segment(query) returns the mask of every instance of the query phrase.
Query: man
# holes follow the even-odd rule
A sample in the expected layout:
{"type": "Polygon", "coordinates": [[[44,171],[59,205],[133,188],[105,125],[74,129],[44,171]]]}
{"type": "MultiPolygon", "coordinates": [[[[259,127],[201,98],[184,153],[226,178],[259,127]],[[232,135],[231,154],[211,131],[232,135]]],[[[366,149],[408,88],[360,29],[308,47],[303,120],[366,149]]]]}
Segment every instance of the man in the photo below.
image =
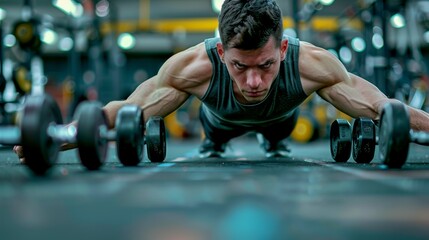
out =
{"type": "MultiPolygon", "coordinates": [[[[347,71],[340,61],[327,51],[305,42],[300,42],[296,39],[283,36],[282,15],[280,9],[274,0],[225,0],[219,18],[220,39],[213,38],[177,54],[168,59],[160,69],[157,75],[144,82],[124,101],[112,101],[104,107],[111,128],[113,126],[117,111],[125,104],[138,104],[143,108],[145,117],[153,115],[165,116],[177,109],[192,95],[200,99],[202,103],[200,117],[206,138],[200,148],[201,156],[220,156],[225,150],[225,146],[229,140],[250,131],[259,132],[264,138],[267,155],[284,155],[289,153],[283,140],[289,136],[295,125],[298,113],[297,108],[311,93],[316,93],[342,111],[353,117],[363,116],[375,119],[379,118],[383,105],[394,100],[388,98],[373,85],[367,81],[347,71]]],[[[429,115],[421,110],[409,108],[412,129],[429,131],[429,115]]],[[[21,151],[17,147],[18,156],[21,151]]]]}

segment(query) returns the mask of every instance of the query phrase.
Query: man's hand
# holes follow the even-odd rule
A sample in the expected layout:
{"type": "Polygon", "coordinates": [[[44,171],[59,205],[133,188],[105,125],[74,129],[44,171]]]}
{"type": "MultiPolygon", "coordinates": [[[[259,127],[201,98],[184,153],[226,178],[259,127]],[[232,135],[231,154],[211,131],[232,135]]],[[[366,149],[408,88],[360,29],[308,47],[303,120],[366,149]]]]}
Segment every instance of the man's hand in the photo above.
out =
{"type": "Polygon", "coordinates": [[[13,150],[17,155],[21,163],[24,164],[25,162],[24,153],[23,155],[23,150],[22,146],[21,146],[15,145],[17,146],[14,146],[13,150]]]}

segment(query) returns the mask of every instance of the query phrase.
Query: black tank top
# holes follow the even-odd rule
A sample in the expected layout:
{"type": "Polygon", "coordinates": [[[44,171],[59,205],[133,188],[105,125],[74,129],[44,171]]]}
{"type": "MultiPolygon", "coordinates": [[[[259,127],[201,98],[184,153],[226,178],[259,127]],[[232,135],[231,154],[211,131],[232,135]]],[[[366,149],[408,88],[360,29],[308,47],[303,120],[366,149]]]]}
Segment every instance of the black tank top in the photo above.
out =
{"type": "Polygon", "coordinates": [[[205,45],[207,53],[212,63],[213,69],[213,74],[207,91],[201,99],[202,103],[202,109],[210,123],[217,127],[225,129],[233,128],[236,126],[243,126],[247,127],[268,125],[275,122],[284,120],[291,116],[293,112],[307,97],[302,88],[298,66],[299,60],[299,40],[288,36],[283,36],[289,40],[286,56],[284,61],[281,62],[279,75],[274,81],[269,93],[263,101],[255,104],[243,104],[237,101],[233,92],[233,84],[225,64],[221,62],[220,58],[217,52],[216,45],[221,40],[218,38],[213,38],[205,40],[205,45]]]}

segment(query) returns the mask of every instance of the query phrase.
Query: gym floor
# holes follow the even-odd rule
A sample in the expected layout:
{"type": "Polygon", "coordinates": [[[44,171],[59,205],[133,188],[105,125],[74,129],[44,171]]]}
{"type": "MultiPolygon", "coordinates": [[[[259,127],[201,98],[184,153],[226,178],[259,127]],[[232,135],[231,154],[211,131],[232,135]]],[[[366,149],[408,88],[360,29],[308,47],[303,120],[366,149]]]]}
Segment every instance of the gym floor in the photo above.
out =
{"type": "Polygon", "coordinates": [[[331,159],[328,139],[306,144],[291,143],[293,159],[266,159],[255,138],[250,136],[233,139],[228,149],[226,158],[220,159],[200,159],[196,158],[199,140],[167,140],[167,160],[162,163],[143,162],[137,167],[123,167],[117,160],[114,146],[110,145],[108,161],[100,171],[88,172],[79,164],[76,150],[61,152],[59,161],[46,177],[34,177],[17,159],[10,149],[0,150],[0,240],[33,239],[154,239],[158,240],[177,239],[220,239],[224,240],[247,239],[429,239],[429,152],[427,148],[411,144],[408,162],[400,169],[387,169],[379,162],[377,153],[372,164],[356,164],[351,160],[347,163],[336,163],[331,159]]]}

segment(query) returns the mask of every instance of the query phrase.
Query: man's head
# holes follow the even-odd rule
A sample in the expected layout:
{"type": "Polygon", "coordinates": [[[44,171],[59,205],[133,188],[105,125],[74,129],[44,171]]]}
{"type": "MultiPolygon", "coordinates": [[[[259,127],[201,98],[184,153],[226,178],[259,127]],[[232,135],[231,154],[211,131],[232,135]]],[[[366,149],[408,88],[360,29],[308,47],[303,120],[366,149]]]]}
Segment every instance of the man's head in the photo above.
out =
{"type": "Polygon", "coordinates": [[[250,104],[262,101],[268,94],[273,82],[278,75],[280,68],[281,61],[285,59],[286,52],[288,44],[287,40],[282,40],[283,31],[281,11],[274,0],[226,0],[223,5],[219,19],[220,24],[219,29],[222,43],[217,43],[217,50],[222,62],[224,62],[234,84],[234,90],[236,98],[241,102],[250,104]]]}
{"type": "Polygon", "coordinates": [[[243,50],[253,50],[261,47],[267,43],[271,36],[274,37],[277,47],[280,47],[283,32],[282,15],[281,11],[275,0],[225,0],[219,18],[219,29],[220,37],[225,49],[236,48],[243,50]]]}

